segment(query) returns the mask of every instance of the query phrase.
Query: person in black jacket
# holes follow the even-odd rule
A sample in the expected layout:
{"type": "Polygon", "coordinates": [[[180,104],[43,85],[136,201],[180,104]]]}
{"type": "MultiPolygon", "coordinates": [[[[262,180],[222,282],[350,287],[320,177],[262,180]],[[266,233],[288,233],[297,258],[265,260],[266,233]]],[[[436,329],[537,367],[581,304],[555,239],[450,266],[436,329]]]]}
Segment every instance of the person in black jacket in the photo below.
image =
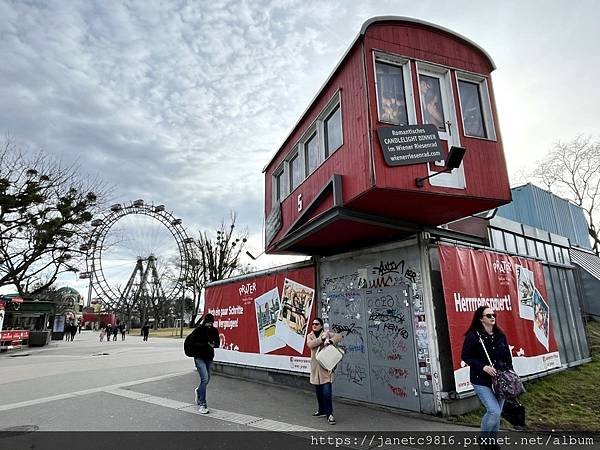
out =
{"type": "Polygon", "coordinates": [[[214,349],[219,347],[220,340],[218,330],[214,326],[214,316],[208,312],[204,317],[200,323],[190,336],[192,350],[190,355],[194,357],[195,365],[200,378],[200,384],[195,390],[195,397],[196,403],[199,407],[198,412],[202,414],[209,414],[206,398],[206,389],[210,379],[210,373],[212,364],[214,357],[214,349]]]}
{"type": "Polygon", "coordinates": [[[492,380],[496,375],[496,369],[503,370],[512,369],[512,357],[505,335],[496,323],[496,315],[491,307],[481,306],[475,312],[470,326],[466,333],[461,355],[462,360],[470,366],[470,380],[475,392],[486,410],[481,422],[481,436],[487,438],[481,447],[490,449],[499,448],[494,443],[496,435],[499,429],[502,409],[504,404],[504,399],[496,396],[492,389],[492,380]],[[483,346],[484,344],[492,364],[489,361],[483,346]]]}
{"type": "Polygon", "coordinates": [[[148,341],[149,332],[150,326],[146,320],[142,328],[143,341],[148,341]]]}

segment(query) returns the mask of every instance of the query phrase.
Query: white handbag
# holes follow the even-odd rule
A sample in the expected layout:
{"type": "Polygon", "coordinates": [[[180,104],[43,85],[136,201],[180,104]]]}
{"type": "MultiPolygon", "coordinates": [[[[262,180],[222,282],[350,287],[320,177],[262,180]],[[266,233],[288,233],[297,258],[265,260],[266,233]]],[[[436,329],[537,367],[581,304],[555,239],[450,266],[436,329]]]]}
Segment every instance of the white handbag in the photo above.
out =
{"type": "Polygon", "coordinates": [[[327,370],[332,371],[341,360],[344,354],[343,350],[331,344],[318,350],[316,354],[316,359],[323,368],[327,370]]]}

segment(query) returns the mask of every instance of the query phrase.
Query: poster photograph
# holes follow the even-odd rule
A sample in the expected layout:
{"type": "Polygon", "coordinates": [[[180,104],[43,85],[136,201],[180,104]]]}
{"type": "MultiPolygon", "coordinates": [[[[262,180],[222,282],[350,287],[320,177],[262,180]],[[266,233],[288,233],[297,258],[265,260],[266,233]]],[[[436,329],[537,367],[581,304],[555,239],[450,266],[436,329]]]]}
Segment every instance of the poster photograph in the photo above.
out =
{"type": "Polygon", "coordinates": [[[277,334],[286,344],[300,352],[305,342],[308,326],[307,326],[314,296],[314,289],[286,278],[284,284],[281,302],[281,307],[277,323],[277,334]]]}
{"type": "Polygon", "coordinates": [[[274,350],[285,346],[285,343],[276,336],[276,323],[280,308],[280,304],[278,288],[274,288],[255,299],[255,306],[260,353],[264,354],[274,350]]]}
{"type": "Polygon", "coordinates": [[[306,345],[306,334],[311,318],[315,316],[314,306],[315,266],[304,263],[298,263],[251,275],[247,275],[217,282],[206,287],[204,313],[212,313],[215,318],[214,326],[219,330],[221,345],[215,352],[215,361],[249,366],[271,368],[305,373],[309,371],[310,351],[306,345]]]}
{"type": "Polygon", "coordinates": [[[514,369],[521,376],[541,373],[561,367],[560,357],[553,331],[542,266],[540,262],[531,259],[483,250],[445,245],[439,245],[439,251],[441,271],[456,391],[460,393],[471,390],[470,369],[460,358],[465,334],[478,307],[486,305],[495,311],[497,324],[505,334],[510,348],[514,369]]]}
{"type": "Polygon", "coordinates": [[[519,316],[524,319],[533,320],[534,316],[533,305],[533,298],[535,287],[533,272],[522,266],[518,265],[516,266],[517,274],[519,307],[519,316]]]}
{"type": "Polygon", "coordinates": [[[538,290],[536,289],[533,296],[533,309],[534,313],[533,328],[535,334],[539,342],[548,350],[549,328],[549,317],[550,317],[548,304],[544,300],[538,290]]]}

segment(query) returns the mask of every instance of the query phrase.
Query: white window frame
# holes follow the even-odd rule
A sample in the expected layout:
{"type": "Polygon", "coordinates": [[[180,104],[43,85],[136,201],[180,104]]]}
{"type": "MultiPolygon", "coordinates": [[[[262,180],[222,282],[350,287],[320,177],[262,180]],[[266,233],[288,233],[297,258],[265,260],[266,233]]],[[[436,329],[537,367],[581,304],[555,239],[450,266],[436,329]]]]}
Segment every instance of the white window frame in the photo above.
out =
{"type": "Polygon", "coordinates": [[[318,127],[316,121],[311,124],[311,125],[305,132],[299,141],[297,146],[300,151],[302,158],[301,162],[302,164],[303,180],[309,177],[312,172],[309,172],[307,165],[307,153],[308,147],[306,145],[313,136],[317,145],[317,163],[315,167],[315,171],[319,167],[323,160],[322,153],[322,148],[319,137],[319,132],[318,127]]]}
{"type": "Polygon", "coordinates": [[[317,129],[318,141],[320,146],[321,164],[340,148],[344,145],[344,137],[343,116],[341,100],[341,92],[339,89],[332,97],[317,119],[317,129]],[[325,129],[325,122],[334,111],[334,110],[339,107],[340,119],[341,142],[339,146],[330,151],[328,155],[325,153],[327,152],[325,138],[326,134],[325,129]]]}
{"type": "Polygon", "coordinates": [[[291,194],[294,189],[291,168],[291,163],[295,156],[298,155],[301,177],[299,185],[305,181],[311,174],[312,172],[308,172],[306,153],[307,149],[306,145],[309,140],[315,135],[316,142],[318,147],[318,157],[317,164],[313,172],[319,168],[325,160],[343,146],[344,142],[341,89],[338,89],[333,95],[325,107],[317,117],[304,132],[302,136],[291,149],[285,159],[282,165],[273,172],[272,179],[272,195],[273,201],[281,201],[291,194]],[[325,158],[325,137],[324,122],[337,107],[340,109],[341,144],[325,158]],[[276,199],[276,176],[282,173],[284,174],[285,192],[282,199],[276,199]]]}
{"type": "MultiPolygon", "coordinates": [[[[452,81],[452,70],[448,67],[419,61],[416,65],[418,89],[416,94],[422,103],[421,95],[420,82],[421,76],[431,76],[441,79],[443,89],[441,93],[443,106],[445,106],[444,114],[446,121],[446,131],[438,130],[439,138],[447,142],[448,150],[453,146],[461,146],[461,138],[457,124],[458,118],[455,97],[454,87],[452,81]]],[[[464,164],[448,173],[443,173],[429,180],[432,186],[448,187],[456,189],[466,189],[466,182],[464,164]]],[[[445,161],[434,161],[434,165],[444,167],[445,161]]],[[[421,120],[424,123],[424,116],[423,107],[421,102],[421,120]]],[[[437,172],[432,171],[428,163],[428,175],[432,175],[437,172]]]]}
{"type": "Polygon", "coordinates": [[[486,78],[480,75],[460,71],[456,71],[455,73],[458,92],[458,98],[462,123],[465,137],[493,141],[497,141],[495,128],[491,106],[491,102],[488,83],[486,78]],[[467,134],[464,122],[464,118],[463,109],[460,92],[460,86],[459,81],[470,82],[478,85],[483,118],[488,137],[475,136],[467,134]]]}
{"type": "Polygon", "coordinates": [[[381,115],[379,101],[379,89],[377,81],[377,62],[394,65],[400,67],[403,75],[408,124],[417,124],[415,101],[410,59],[399,55],[378,51],[373,51],[373,71],[375,86],[375,95],[377,107],[377,122],[394,125],[400,125],[381,120],[381,115]]]}
{"type": "Polygon", "coordinates": [[[272,204],[275,205],[283,200],[288,194],[288,188],[287,184],[285,168],[285,164],[281,164],[273,173],[272,178],[272,204]],[[278,177],[280,177],[281,183],[279,197],[277,194],[277,183],[278,177]]]}
{"type": "Polygon", "coordinates": [[[287,176],[286,175],[288,186],[287,195],[289,195],[303,182],[305,178],[304,169],[304,162],[303,151],[298,151],[300,150],[299,146],[294,146],[292,150],[286,159],[286,164],[285,164],[287,176]],[[298,158],[299,169],[301,175],[300,180],[298,186],[294,186],[292,177],[293,173],[291,169],[293,159],[297,156],[298,158]]]}

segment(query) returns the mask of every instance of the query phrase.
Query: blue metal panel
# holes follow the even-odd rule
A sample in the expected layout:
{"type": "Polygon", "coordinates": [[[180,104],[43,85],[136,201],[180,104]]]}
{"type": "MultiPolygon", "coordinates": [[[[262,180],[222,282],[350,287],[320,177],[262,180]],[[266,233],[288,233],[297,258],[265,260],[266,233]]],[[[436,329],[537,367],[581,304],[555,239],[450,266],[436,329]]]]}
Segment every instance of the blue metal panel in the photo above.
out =
{"type": "Polygon", "coordinates": [[[568,238],[572,242],[576,242],[576,235],[575,231],[569,202],[556,196],[553,196],[554,205],[558,231],[556,234],[562,235],[568,238]]]}
{"type": "Polygon", "coordinates": [[[582,209],[568,201],[532,184],[512,188],[512,202],[499,208],[496,215],[565,237],[569,238],[573,244],[586,248],[591,248],[589,241],[587,222],[582,209]]]}
{"type": "Polygon", "coordinates": [[[496,215],[516,222],[522,222],[518,216],[515,205],[516,204],[515,199],[515,194],[513,190],[513,199],[511,203],[499,207],[496,215]]]}
{"type": "Polygon", "coordinates": [[[515,193],[517,198],[513,197],[513,201],[516,205],[517,215],[519,218],[519,222],[527,224],[531,226],[537,226],[534,219],[535,215],[534,203],[532,199],[532,194],[530,189],[526,188],[530,185],[527,185],[520,188],[513,190],[513,196],[515,193]]]}
{"type": "Polygon", "coordinates": [[[531,187],[533,206],[536,212],[536,216],[533,220],[536,222],[535,227],[557,234],[560,234],[556,222],[553,200],[552,199],[553,195],[552,194],[533,185],[527,185],[531,187]]]}
{"type": "Polygon", "coordinates": [[[584,248],[591,249],[590,239],[588,227],[588,223],[584,214],[583,210],[579,207],[573,204],[569,204],[574,230],[575,238],[575,242],[580,246],[584,248]]]}

